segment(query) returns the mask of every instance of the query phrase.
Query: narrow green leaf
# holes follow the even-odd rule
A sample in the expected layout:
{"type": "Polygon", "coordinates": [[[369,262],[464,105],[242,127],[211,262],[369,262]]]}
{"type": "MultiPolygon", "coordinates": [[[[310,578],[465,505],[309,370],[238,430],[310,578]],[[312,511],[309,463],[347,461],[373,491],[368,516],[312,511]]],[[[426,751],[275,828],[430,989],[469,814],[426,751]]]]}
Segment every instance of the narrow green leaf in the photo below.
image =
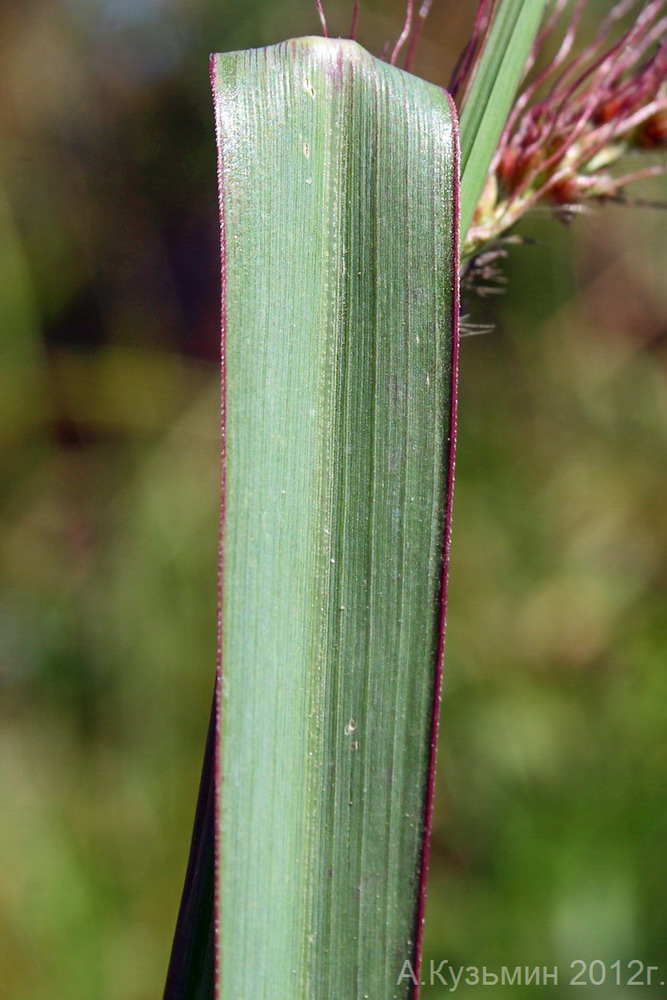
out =
{"type": "Polygon", "coordinates": [[[213,77],[219,146],[223,229],[223,324],[225,439],[217,865],[219,996],[222,1000],[351,1000],[412,997],[415,987],[403,968],[418,952],[441,639],[445,545],[451,489],[452,407],[457,309],[456,139],[453,109],[445,92],[371,57],[353,41],[306,38],[259,50],[214,56],[213,77]]]}
{"type": "Polygon", "coordinates": [[[190,853],[165,986],[164,1000],[212,1000],[214,993],[215,941],[214,883],[215,865],[215,783],[216,699],[214,699],[207,738],[190,853]]]}
{"type": "Polygon", "coordinates": [[[465,238],[486,179],[490,164],[519,86],[526,60],[535,39],[548,0],[501,0],[486,39],[470,90],[461,113],[460,128],[461,160],[461,194],[460,227],[461,237],[465,238]]]}

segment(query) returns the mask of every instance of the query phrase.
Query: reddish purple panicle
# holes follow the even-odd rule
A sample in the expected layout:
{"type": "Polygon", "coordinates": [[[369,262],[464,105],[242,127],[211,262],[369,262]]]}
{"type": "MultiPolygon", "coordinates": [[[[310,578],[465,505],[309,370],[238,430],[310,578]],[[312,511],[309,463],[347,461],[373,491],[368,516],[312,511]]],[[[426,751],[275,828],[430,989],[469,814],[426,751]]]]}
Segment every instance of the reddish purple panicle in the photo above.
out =
{"type": "MultiPolygon", "coordinates": [[[[571,55],[586,0],[556,0],[525,67],[524,82],[532,69],[543,45],[553,37],[567,8],[567,20],[556,55],[524,85],[503,132],[466,243],[467,256],[511,227],[526,210],[543,198],[562,211],[578,208],[585,199],[623,200],[623,187],[633,180],[665,172],[665,162],[646,164],[646,152],[664,149],[667,142],[667,0],[652,0],[644,5],[636,0],[620,0],[604,19],[595,38],[576,55],[571,55]],[[624,157],[643,160],[624,171],[611,172],[624,157]],[[619,33],[614,30],[621,19],[634,14],[631,25],[619,33]]],[[[475,53],[492,14],[493,0],[481,0],[476,21],[476,32],[455,73],[452,88],[463,104],[475,67],[475,53]]]]}

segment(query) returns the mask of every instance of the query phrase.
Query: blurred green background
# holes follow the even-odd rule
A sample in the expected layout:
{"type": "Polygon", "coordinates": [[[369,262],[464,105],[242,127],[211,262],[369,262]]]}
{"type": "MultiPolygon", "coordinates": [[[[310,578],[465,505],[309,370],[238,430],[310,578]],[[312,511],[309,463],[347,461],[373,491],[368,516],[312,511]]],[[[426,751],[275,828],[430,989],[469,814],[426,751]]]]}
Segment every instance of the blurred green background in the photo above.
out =
{"type": "MultiPolygon", "coordinates": [[[[0,11],[0,373],[0,981],[7,1000],[147,1000],[161,995],[187,855],[214,672],[218,469],[218,234],[208,53],[320,32],[312,0],[6,0],[0,11]]],[[[537,211],[522,228],[534,241],[511,250],[505,296],[467,305],[475,322],[493,321],[495,332],[462,341],[458,462],[445,683],[425,958],[467,966],[560,966],[560,985],[504,989],[504,996],[635,995],[631,986],[567,987],[572,960],[642,961],[667,971],[667,814],[664,785],[667,768],[667,339],[667,240],[660,211],[606,206],[565,226],[537,211]]],[[[473,4],[442,0],[434,9],[415,71],[443,85],[469,28],[473,4]]],[[[364,0],[360,38],[376,54],[401,30],[403,2],[364,0]]],[[[350,3],[327,1],[333,33],[347,31],[350,3]]],[[[449,995],[437,982],[424,988],[424,1000],[449,995]]],[[[611,3],[588,4],[590,26],[611,3]]],[[[463,998],[489,990],[461,984],[463,998]]],[[[642,192],[665,197],[664,182],[642,192]]]]}

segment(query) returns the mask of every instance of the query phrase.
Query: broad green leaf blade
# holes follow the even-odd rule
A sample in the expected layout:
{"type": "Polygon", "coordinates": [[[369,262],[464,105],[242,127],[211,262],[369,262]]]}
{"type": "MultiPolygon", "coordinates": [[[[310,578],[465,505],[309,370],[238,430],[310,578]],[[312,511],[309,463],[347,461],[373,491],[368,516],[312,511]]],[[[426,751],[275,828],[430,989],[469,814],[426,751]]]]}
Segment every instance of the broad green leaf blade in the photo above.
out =
{"type": "Polygon", "coordinates": [[[487,37],[483,42],[483,50],[460,118],[461,174],[460,230],[462,239],[466,236],[479,198],[484,186],[491,161],[520,83],[525,63],[536,36],[548,0],[501,0],[487,37]]]}
{"type": "Polygon", "coordinates": [[[441,644],[445,544],[451,488],[452,410],[457,304],[456,137],[451,103],[443,91],[371,57],[354,42],[306,38],[259,50],[215,56],[213,64],[223,219],[224,488],[217,873],[220,1000],[336,1000],[405,998],[415,991],[403,963],[416,965],[441,644]]]}

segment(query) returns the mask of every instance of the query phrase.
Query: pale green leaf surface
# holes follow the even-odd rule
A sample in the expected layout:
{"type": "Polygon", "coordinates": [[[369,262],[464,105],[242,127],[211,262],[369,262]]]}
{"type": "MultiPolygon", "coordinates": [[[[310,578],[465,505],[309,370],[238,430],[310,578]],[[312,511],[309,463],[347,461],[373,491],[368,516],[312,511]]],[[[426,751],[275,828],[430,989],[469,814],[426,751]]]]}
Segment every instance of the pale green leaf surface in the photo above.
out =
{"type": "Polygon", "coordinates": [[[484,186],[491,161],[518,89],[526,60],[537,33],[548,0],[501,0],[483,48],[483,52],[463,108],[460,121],[461,177],[460,234],[464,239],[474,215],[475,208],[484,186]]]}
{"type": "Polygon", "coordinates": [[[449,464],[453,340],[456,317],[456,162],[453,112],[445,92],[371,57],[354,42],[306,38],[264,49],[214,56],[214,90],[220,155],[225,273],[226,472],[221,623],[222,673],[218,854],[220,1000],[389,1000],[411,996],[411,982],[397,983],[405,959],[414,960],[437,670],[449,464]]]}

